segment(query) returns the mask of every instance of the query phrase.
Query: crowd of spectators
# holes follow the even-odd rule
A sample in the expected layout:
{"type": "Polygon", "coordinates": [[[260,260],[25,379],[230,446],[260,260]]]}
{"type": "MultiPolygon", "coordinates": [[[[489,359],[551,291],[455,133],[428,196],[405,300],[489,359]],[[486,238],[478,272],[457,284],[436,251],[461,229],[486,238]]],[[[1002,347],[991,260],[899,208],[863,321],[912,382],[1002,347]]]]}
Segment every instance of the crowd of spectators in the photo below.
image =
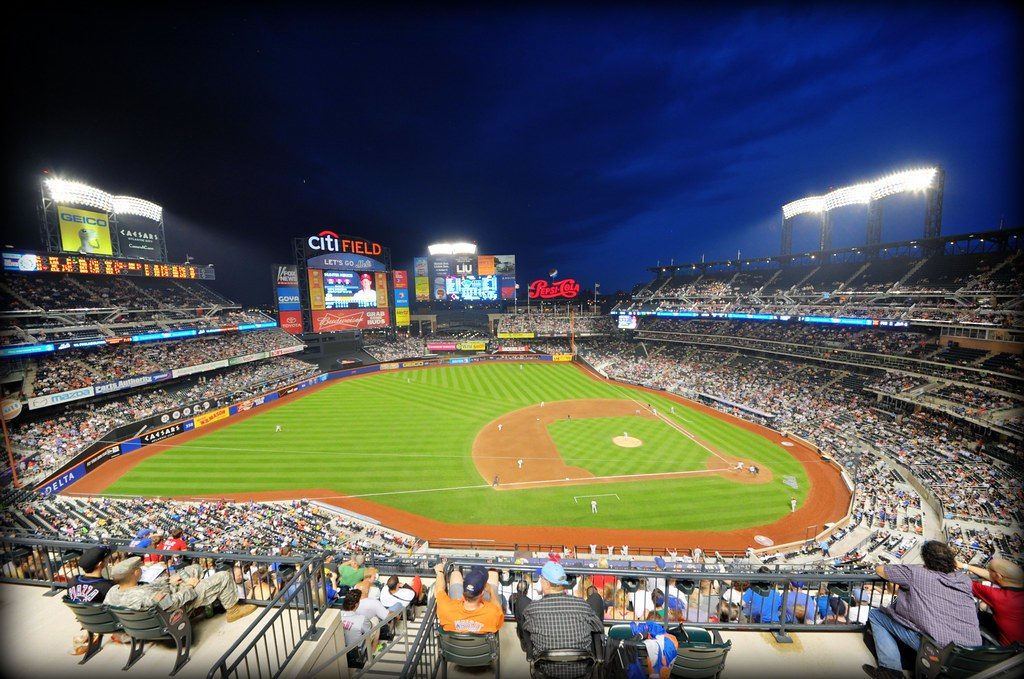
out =
{"type": "Polygon", "coordinates": [[[0,288],[8,294],[3,295],[4,311],[79,309],[98,308],[123,308],[127,309],[148,308],[207,308],[231,303],[224,298],[197,281],[186,281],[166,279],[145,279],[133,280],[127,277],[107,276],[71,276],[45,273],[37,274],[25,274],[5,272],[0,288]]]}
{"type": "Polygon", "coordinates": [[[377,336],[364,336],[363,350],[379,362],[383,362],[420,357],[426,354],[425,342],[423,338],[400,335],[393,339],[377,336]]]}
{"type": "Polygon", "coordinates": [[[608,316],[588,314],[577,314],[571,317],[567,314],[544,313],[501,314],[497,330],[498,333],[533,333],[537,336],[566,336],[570,334],[570,326],[575,334],[591,334],[608,335],[614,330],[614,319],[608,316]]]}
{"type": "MultiPolygon", "coordinates": [[[[859,466],[873,471],[877,461],[866,467],[862,454],[865,447],[884,453],[924,484],[938,498],[948,519],[984,519],[1010,530],[1024,520],[1024,477],[1019,466],[1022,453],[1019,443],[1011,440],[1000,444],[1016,465],[986,455],[982,444],[954,418],[925,411],[897,418],[878,409],[871,394],[845,387],[842,379],[829,381],[796,361],[759,359],[692,345],[646,342],[646,352],[638,352],[636,343],[616,341],[580,347],[580,356],[612,377],[678,393],[740,416],[802,436],[855,472],[859,466]]],[[[880,515],[913,529],[914,507],[921,506],[910,491],[884,475],[872,481],[868,476],[856,497],[862,518],[880,515]]]]}
{"type": "Polygon", "coordinates": [[[277,329],[268,329],[173,341],[175,340],[140,344],[128,343],[83,350],[69,355],[58,353],[36,359],[34,369],[35,378],[26,391],[34,396],[56,393],[120,379],[207,363],[219,360],[302,345],[294,336],[277,329]]]}
{"type": "Polygon", "coordinates": [[[44,496],[25,491],[12,502],[6,504],[2,517],[2,526],[50,535],[56,539],[115,540],[130,541],[146,530],[151,541],[155,535],[167,535],[172,528],[180,527],[188,550],[224,553],[278,555],[285,544],[295,557],[327,550],[343,553],[360,552],[379,556],[408,555],[422,544],[414,538],[359,521],[307,500],[272,502],[235,502],[228,500],[181,501],[157,498],[93,498],[58,495],[44,496]]]}
{"type": "Polygon", "coordinates": [[[211,399],[241,400],[317,374],[320,370],[314,365],[289,357],[277,357],[222,369],[209,375],[200,375],[172,385],[133,392],[106,402],[66,406],[61,412],[36,419],[15,420],[10,425],[10,435],[20,480],[29,482],[57,469],[66,461],[116,427],[173,409],[211,399]]]}

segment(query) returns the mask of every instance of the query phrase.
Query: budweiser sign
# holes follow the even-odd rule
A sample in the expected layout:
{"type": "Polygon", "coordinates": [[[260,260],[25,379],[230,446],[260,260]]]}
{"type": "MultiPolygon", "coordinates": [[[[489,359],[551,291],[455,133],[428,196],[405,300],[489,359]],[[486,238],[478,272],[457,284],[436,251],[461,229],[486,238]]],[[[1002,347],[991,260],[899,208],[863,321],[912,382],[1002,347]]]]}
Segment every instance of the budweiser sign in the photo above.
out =
{"type": "Polygon", "coordinates": [[[573,299],[579,295],[580,285],[573,279],[569,278],[549,283],[543,279],[536,280],[529,285],[529,298],[542,300],[558,298],[573,299]]]}

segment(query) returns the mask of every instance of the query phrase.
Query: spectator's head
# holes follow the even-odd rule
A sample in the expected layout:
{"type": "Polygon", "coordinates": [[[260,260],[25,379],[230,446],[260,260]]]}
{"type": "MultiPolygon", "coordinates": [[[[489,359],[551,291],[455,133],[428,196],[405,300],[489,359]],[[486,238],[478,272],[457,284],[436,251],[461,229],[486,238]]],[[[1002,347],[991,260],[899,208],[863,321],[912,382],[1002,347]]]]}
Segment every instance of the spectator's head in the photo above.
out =
{"type": "Polygon", "coordinates": [[[110,570],[110,576],[112,580],[120,586],[134,586],[138,581],[141,574],[141,567],[142,559],[139,557],[129,557],[112,566],[110,570]]]}
{"type": "Polygon", "coordinates": [[[397,576],[393,575],[388,578],[386,585],[389,592],[394,592],[398,589],[399,585],[399,580],[397,576]]]}
{"type": "Polygon", "coordinates": [[[987,567],[994,582],[1001,587],[1010,587],[1021,588],[1024,583],[1024,574],[1020,566],[1008,560],[1001,558],[993,558],[987,567]]]}
{"type": "Polygon", "coordinates": [[[85,573],[92,574],[101,571],[110,553],[110,549],[104,545],[87,549],[79,559],[79,565],[85,573]]]}
{"type": "Polygon", "coordinates": [[[487,584],[487,571],[482,568],[474,567],[465,574],[463,580],[463,597],[466,601],[473,602],[477,601],[482,597],[487,584]]]}
{"type": "Polygon", "coordinates": [[[346,593],[342,603],[342,610],[349,611],[357,610],[362,594],[360,589],[353,587],[346,593]]]}
{"type": "Polygon", "coordinates": [[[737,604],[726,601],[721,601],[718,606],[717,611],[718,617],[720,622],[740,622],[740,609],[737,604]]]}
{"type": "Polygon", "coordinates": [[[568,583],[567,577],[564,569],[559,563],[552,561],[548,561],[543,567],[541,571],[541,586],[543,594],[555,593],[559,593],[563,592],[568,583]]]}
{"type": "Polygon", "coordinates": [[[170,531],[170,535],[172,538],[179,539],[182,537],[183,533],[182,529],[179,527],[175,527],[170,531]]]}
{"type": "Polygon", "coordinates": [[[954,553],[945,543],[933,540],[929,540],[922,545],[921,552],[921,556],[926,569],[942,573],[951,573],[956,570],[955,557],[954,553]]]}

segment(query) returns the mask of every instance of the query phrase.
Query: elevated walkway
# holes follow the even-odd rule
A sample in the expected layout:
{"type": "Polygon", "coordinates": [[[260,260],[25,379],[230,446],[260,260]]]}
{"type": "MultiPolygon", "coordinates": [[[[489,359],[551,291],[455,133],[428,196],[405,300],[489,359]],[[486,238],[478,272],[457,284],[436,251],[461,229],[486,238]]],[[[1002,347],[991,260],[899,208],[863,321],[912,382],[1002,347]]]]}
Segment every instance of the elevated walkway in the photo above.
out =
{"type": "MultiPolygon", "coordinates": [[[[105,639],[102,650],[84,665],[77,665],[82,657],[70,655],[72,639],[79,631],[76,621],[58,597],[46,597],[46,588],[23,585],[0,584],[0,611],[5,629],[0,648],[11,676],[104,678],[118,676],[130,679],[166,677],[173,665],[173,645],[149,644],[145,655],[129,672],[120,673],[128,655],[128,647],[105,639]]],[[[838,679],[861,677],[860,664],[873,662],[858,633],[840,632],[801,632],[798,627],[791,629],[792,644],[777,644],[769,632],[722,631],[722,637],[734,642],[722,679],[763,679],[767,677],[828,677],[838,679]]],[[[195,623],[191,660],[176,676],[184,679],[205,678],[211,667],[247,627],[252,616],[230,624],[221,615],[195,623]]],[[[282,675],[287,678],[308,676],[308,672],[344,646],[337,609],[326,611],[320,625],[325,631],[319,641],[306,641],[282,675]]],[[[528,665],[517,638],[514,623],[507,623],[501,633],[502,676],[511,679],[528,676],[528,665]]],[[[405,652],[399,641],[360,677],[399,677],[405,652]]],[[[450,667],[449,677],[491,677],[491,672],[450,667]]],[[[319,673],[319,679],[348,679],[350,670],[336,666],[319,673]]],[[[422,616],[409,625],[414,636],[422,616]]],[[[253,667],[252,677],[259,676],[253,667]]]]}

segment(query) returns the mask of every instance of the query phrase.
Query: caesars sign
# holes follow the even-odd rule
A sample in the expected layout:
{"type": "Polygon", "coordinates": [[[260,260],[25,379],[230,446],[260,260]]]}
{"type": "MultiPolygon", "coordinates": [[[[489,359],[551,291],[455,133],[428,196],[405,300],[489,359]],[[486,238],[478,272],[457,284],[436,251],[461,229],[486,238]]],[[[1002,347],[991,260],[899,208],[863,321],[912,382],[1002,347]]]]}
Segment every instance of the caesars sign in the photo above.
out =
{"type": "Polygon", "coordinates": [[[580,285],[573,279],[569,278],[549,283],[543,279],[536,280],[529,285],[529,299],[535,299],[545,300],[552,299],[574,299],[578,296],[580,289],[580,285]]]}

